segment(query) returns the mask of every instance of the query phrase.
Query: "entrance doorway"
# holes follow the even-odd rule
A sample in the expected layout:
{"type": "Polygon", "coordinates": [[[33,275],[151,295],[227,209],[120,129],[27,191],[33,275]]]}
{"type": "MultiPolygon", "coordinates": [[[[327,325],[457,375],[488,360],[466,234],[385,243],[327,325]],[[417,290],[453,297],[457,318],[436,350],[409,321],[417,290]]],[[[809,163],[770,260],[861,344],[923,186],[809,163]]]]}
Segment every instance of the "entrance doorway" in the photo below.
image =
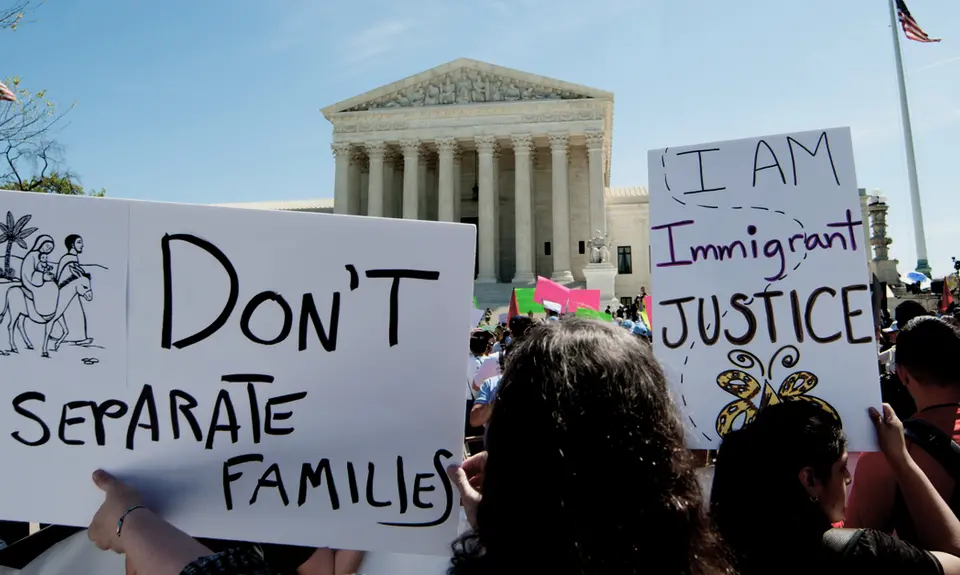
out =
{"type": "MultiPolygon", "coordinates": [[[[478,230],[478,218],[474,217],[461,217],[461,223],[473,225],[478,230]]],[[[479,248],[475,252],[475,267],[474,278],[477,279],[479,272],[479,248]]]]}

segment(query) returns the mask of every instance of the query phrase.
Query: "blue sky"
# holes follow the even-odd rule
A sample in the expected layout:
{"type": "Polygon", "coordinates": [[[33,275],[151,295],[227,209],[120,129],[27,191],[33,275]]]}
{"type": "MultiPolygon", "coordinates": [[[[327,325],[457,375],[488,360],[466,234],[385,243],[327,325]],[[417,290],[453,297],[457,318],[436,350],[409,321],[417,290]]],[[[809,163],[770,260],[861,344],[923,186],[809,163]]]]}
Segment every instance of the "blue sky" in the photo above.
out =
{"type": "MultiPolygon", "coordinates": [[[[469,57],[615,92],[613,185],[646,185],[646,149],[834,126],[852,127],[860,187],[879,188],[891,204],[890,231],[902,274],[916,265],[887,7],[882,0],[806,0],[802,2],[683,0],[484,0],[354,0],[334,3],[323,0],[172,0],[156,2],[48,0],[18,31],[0,33],[6,75],[20,75],[26,89],[45,89],[62,105],[77,104],[60,138],[66,149],[66,164],[88,187],[106,187],[109,196],[204,203],[331,197],[333,191],[331,131],[319,108],[460,57],[469,57]]],[[[935,275],[949,272],[951,255],[960,256],[956,166],[960,161],[960,3],[956,0],[908,0],[914,16],[931,35],[945,37],[939,45],[903,41],[929,252],[935,275]]]]}

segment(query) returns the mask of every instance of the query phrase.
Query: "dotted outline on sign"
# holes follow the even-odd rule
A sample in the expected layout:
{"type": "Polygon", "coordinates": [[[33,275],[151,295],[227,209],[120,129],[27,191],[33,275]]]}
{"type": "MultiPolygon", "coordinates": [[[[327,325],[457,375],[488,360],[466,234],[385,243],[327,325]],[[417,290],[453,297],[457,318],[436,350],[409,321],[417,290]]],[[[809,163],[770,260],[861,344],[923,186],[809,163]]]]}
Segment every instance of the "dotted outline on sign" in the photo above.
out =
{"type": "MultiPolygon", "coordinates": [[[[693,203],[688,203],[673,195],[668,181],[665,161],[665,157],[668,152],[669,148],[665,148],[661,154],[661,166],[663,170],[664,185],[674,201],[685,206],[692,206],[709,209],[721,209],[716,205],[693,203]]],[[[760,206],[729,206],[733,210],[741,210],[745,208],[763,211],[771,211],[786,217],[790,216],[783,211],[760,206]]],[[[699,428],[695,420],[688,414],[688,419],[695,429],[708,441],[715,441],[712,437],[699,428]]],[[[682,389],[684,382],[684,373],[681,369],[680,378],[681,391],[680,395],[684,407],[687,408],[687,402],[682,389]]],[[[683,367],[687,365],[690,355],[690,351],[694,348],[696,341],[692,340],[683,361],[683,367]]],[[[796,271],[807,258],[809,251],[805,251],[803,256],[791,270],[796,271]]],[[[806,227],[799,219],[791,218],[803,231],[806,227]]],[[[762,292],[767,292],[774,282],[769,282],[762,292]]],[[[755,299],[751,297],[744,305],[750,305],[755,299]]],[[[720,318],[726,317],[728,311],[724,311],[720,318]]],[[[708,324],[705,329],[709,331],[713,324],[708,324]]],[[[784,274],[778,281],[785,279],[788,274],[784,274]]]]}

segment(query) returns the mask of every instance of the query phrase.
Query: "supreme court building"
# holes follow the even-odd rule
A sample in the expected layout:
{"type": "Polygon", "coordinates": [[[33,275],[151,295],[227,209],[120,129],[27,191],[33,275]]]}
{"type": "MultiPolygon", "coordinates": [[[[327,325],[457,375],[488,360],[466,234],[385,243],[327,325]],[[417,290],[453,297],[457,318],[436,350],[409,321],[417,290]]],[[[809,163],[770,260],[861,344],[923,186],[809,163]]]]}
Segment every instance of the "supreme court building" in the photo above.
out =
{"type": "MultiPolygon", "coordinates": [[[[475,295],[481,308],[507,306],[513,286],[533,286],[538,275],[580,288],[603,267],[590,264],[589,240],[601,234],[609,237],[610,260],[606,265],[610,280],[606,299],[632,300],[643,286],[650,292],[649,203],[645,187],[610,187],[614,95],[609,92],[468,59],[459,59],[324,108],[322,113],[332,125],[335,172],[333,198],[228,204],[235,207],[333,213],[471,223],[478,227],[475,295]]],[[[864,226],[865,241],[877,251],[876,257],[866,256],[883,281],[896,282],[895,261],[886,259],[885,202],[861,190],[862,221],[872,223],[874,235],[864,226]]]]}
{"type": "Polygon", "coordinates": [[[615,296],[632,299],[642,286],[650,287],[648,197],[644,187],[610,188],[614,96],[608,92],[467,59],[459,59],[324,108],[322,113],[332,125],[335,166],[332,199],[231,204],[237,207],[335,213],[473,223],[478,231],[475,294],[479,304],[493,307],[507,305],[512,287],[533,285],[538,274],[568,285],[583,286],[589,259],[589,240],[598,235],[609,235],[610,265],[616,268],[615,296]]]}

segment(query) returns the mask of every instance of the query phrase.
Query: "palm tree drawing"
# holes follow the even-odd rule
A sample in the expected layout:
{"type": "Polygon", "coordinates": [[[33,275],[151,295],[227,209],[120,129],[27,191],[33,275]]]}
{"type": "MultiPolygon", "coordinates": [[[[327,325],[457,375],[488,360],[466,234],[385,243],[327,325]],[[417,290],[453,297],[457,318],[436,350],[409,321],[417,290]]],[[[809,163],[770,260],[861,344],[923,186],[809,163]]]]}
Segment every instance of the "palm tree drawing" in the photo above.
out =
{"type": "Polygon", "coordinates": [[[26,215],[15,221],[12,213],[8,210],[6,218],[6,223],[0,223],[0,244],[6,243],[6,251],[4,261],[4,271],[3,276],[9,279],[15,279],[16,273],[10,266],[12,248],[15,243],[23,249],[29,249],[25,240],[38,229],[37,227],[25,228],[25,226],[32,217],[30,214],[26,215]]]}

